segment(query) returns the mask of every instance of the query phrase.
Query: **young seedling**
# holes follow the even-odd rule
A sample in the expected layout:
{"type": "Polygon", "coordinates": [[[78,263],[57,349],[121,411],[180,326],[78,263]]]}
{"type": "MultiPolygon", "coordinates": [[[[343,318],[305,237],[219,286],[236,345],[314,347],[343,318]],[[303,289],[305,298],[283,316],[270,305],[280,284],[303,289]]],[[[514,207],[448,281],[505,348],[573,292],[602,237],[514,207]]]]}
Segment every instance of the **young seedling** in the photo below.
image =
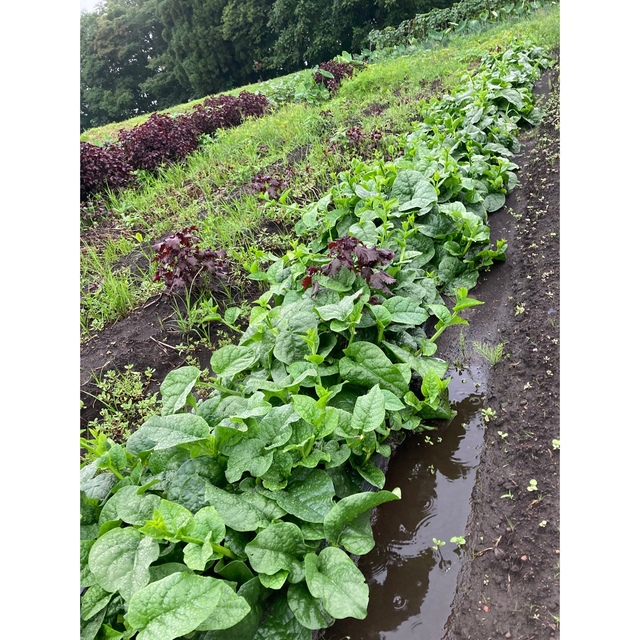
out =
{"type": "Polygon", "coordinates": [[[560,450],[560,439],[553,439],[552,442],[552,446],[553,450],[560,450]]]}
{"type": "Polygon", "coordinates": [[[495,418],[497,414],[495,410],[494,410],[489,407],[490,408],[482,409],[481,412],[483,416],[484,420],[484,421],[488,423],[491,419],[495,418]]]}
{"type": "Polygon", "coordinates": [[[462,536],[453,536],[450,540],[450,542],[455,544],[459,546],[462,546],[466,544],[466,539],[462,536]]]}
{"type": "Polygon", "coordinates": [[[434,537],[433,540],[434,544],[432,548],[437,551],[440,551],[440,547],[444,546],[447,543],[434,537]]]}
{"type": "Polygon", "coordinates": [[[504,343],[499,343],[494,347],[490,347],[488,343],[482,343],[475,341],[473,345],[475,351],[492,366],[495,366],[504,356],[504,343]]]}
{"type": "Polygon", "coordinates": [[[537,484],[537,480],[533,479],[532,478],[529,482],[529,487],[528,485],[527,490],[531,492],[539,490],[538,489],[537,484]]]}

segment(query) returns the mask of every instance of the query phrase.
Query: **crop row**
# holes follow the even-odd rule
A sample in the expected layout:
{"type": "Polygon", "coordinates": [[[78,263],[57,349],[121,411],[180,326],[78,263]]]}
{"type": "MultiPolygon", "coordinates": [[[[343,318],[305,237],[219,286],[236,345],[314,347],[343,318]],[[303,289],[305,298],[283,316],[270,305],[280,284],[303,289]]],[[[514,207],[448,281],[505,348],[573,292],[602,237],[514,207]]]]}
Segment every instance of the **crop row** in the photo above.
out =
{"type": "MultiPolygon", "coordinates": [[[[272,108],[272,103],[265,95],[243,91],[237,96],[228,95],[210,96],[189,112],[172,116],[155,112],[143,123],[129,129],[124,128],[119,131],[116,142],[99,146],[82,140],[80,150],[80,198],[83,203],[96,194],[109,190],[114,191],[135,184],[137,170],[154,172],[161,166],[182,160],[198,149],[203,135],[212,136],[217,130],[238,126],[248,117],[262,117],[272,108]]],[[[320,65],[313,76],[313,83],[326,88],[328,94],[335,93],[343,78],[352,76],[355,64],[330,61],[320,65]]]]}
{"type": "Polygon", "coordinates": [[[494,23],[513,17],[520,18],[539,9],[544,5],[557,2],[557,0],[518,0],[508,3],[503,0],[462,0],[450,7],[439,9],[433,9],[427,13],[417,15],[413,18],[402,22],[396,27],[387,27],[381,30],[372,30],[368,36],[371,47],[377,51],[427,40],[432,37],[438,40],[449,32],[462,33],[479,29],[483,23],[494,23]]]}
{"type": "Polygon", "coordinates": [[[531,87],[548,60],[541,49],[517,43],[507,50],[490,52],[456,92],[424,105],[421,123],[405,138],[403,155],[397,161],[370,165],[356,161],[324,197],[304,209],[296,229],[300,237],[313,237],[306,245],[300,241],[263,271],[257,264],[249,276],[270,286],[252,307],[248,325],[236,342],[215,350],[211,358],[212,379],[191,365],[171,372],[161,385],[162,411],[149,419],[122,445],[101,436],[82,443],[88,454],[81,471],[81,611],[83,640],[106,637],[151,640],[236,638],[242,640],[310,639],[314,630],[330,627],[336,619],[366,617],[369,594],[364,577],[351,557],[368,553],[374,546],[370,510],[400,497],[399,490],[385,490],[385,476],[375,460],[390,456],[393,439],[406,432],[434,429],[433,420],[451,419],[446,361],[436,356],[438,338],[447,327],[468,323],[461,314],[481,302],[467,296],[480,271],[505,258],[506,242],[491,243],[488,215],[502,206],[517,182],[512,155],[518,151],[517,128],[539,122],[541,114],[534,105],[531,87]],[[364,480],[378,491],[362,491],[364,480]]]}

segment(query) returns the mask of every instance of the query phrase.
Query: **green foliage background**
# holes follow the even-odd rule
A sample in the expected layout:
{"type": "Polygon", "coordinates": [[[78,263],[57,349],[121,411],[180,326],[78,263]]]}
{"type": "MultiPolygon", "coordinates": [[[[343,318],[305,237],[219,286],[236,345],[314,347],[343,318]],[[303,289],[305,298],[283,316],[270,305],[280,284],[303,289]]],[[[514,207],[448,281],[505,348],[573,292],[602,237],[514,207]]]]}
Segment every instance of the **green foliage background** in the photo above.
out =
{"type": "Polygon", "coordinates": [[[344,50],[356,53],[367,47],[369,31],[384,28],[433,9],[452,6],[453,0],[230,0],[104,0],[94,12],[81,14],[80,36],[81,90],[81,130],[119,121],[184,102],[313,66],[330,59],[344,50]]]}

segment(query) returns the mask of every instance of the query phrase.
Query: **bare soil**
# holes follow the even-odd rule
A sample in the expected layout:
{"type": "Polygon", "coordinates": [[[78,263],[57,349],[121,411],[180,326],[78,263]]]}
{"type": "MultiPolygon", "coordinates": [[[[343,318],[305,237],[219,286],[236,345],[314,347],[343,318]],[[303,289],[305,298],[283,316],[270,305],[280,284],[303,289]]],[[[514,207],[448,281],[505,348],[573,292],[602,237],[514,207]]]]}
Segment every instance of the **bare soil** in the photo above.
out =
{"type": "MultiPolygon", "coordinates": [[[[519,166],[519,185],[509,197],[505,207],[491,216],[492,239],[507,238],[507,262],[493,266],[471,294],[486,303],[467,315],[477,334],[491,344],[503,343],[507,356],[489,370],[485,405],[497,412],[487,426],[484,451],[477,471],[466,535],[468,553],[460,571],[456,594],[442,640],[526,640],[559,639],[559,433],[559,336],[560,328],[559,255],[560,233],[559,204],[559,63],[537,83],[536,91],[546,114],[542,125],[521,135],[522,150],[514,160],[519,166]],[[532,479],[537,482],[537,490],[529,490],[532,479]]],[[[90,395],[97,393],[93,378],[105,371],[131,365],[135,371],[156,370],[149,391],[155,391],[169,371],[186,363],[188,354],[207,368],[211,350],[201,346],[188,353],[178,347],[186,340],[169,322],[174,312],[173,301],[165,296],[152,300],[81,346],[81,394],[85,407],[80,414],[83,428],[98,415],[100,406],[90,395]]],[[[244,290],[241,294],[250,300],[258,291],[244,290]]]]}

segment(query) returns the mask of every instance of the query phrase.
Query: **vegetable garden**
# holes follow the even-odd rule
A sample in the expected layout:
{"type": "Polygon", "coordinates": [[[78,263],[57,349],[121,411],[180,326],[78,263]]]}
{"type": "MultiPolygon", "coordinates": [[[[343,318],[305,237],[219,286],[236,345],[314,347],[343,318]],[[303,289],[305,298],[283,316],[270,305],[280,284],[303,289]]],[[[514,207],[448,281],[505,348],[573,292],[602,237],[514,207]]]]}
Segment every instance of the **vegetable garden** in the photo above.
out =
{"type": "MultiPolygon", "coordinates": [[[[366,618],[370,591],[356,559],[374,549],[371,511],[402,497],[397,489],[387,487],[383,464],[406,433],[428,433],[453,416],[448,393],[450,363],[438,353],[438,341],[445,330],[466,325],[466,311],[484,303],[470,295],[482,273],[507,258],[507,241],[492,237],[490,221],[517,185],[518,135],[543,119],[531,91],[542,70],[554,65],[548,50],[528,38],[509,37],[508,46],[492,45],[448,93],[418,103],[419,122],[394,140],[393,151],[367,160],[354,156],[319,199],[291,203],[291,185],[264,172],[253,183],[267,211],[287,212],[296,238],[277,252],[255,250],[245,262],[247,278],[262,288],[252,304],[217,306],[210,293],[228,286],[234,267],[226,251],[203,246],[194,223],[154,243],[154,286],[162,285],[167,293],[200,294],[197,307],[201,323],[219,323],[230,336],[210,353],[208,372],[192,364],[173,369],[160,385],[160,409],[119,442],[99,428],[81,439],[84,455],[81,470],[81,611],[83,640],[135,637],[139,640],[308,638],[343,618],[366,618]]],[[[263,95],[245,93],[210,100],[178,117],[157,115],[120,134],[119,143],[100,146],[82,142],[82,192],[85,221],[105,215],[100,202],[115,202],[120,190],[149,179],[148,172],[165,171],[164,163],[184,159],[219,129],[241,127],[243,121],[267,116],[273,105],[263,95]],[[149,142],[161,139],[167,144],[162,148],[149,142]]],[[[366,63],[344,57],[318,72],[317,83],[341,79],[324,88],[333,96],[350,77],[364,76],[366,63]]],[[[350,127],[346,139],[376,147],[376,137],[350,127]]]]}

